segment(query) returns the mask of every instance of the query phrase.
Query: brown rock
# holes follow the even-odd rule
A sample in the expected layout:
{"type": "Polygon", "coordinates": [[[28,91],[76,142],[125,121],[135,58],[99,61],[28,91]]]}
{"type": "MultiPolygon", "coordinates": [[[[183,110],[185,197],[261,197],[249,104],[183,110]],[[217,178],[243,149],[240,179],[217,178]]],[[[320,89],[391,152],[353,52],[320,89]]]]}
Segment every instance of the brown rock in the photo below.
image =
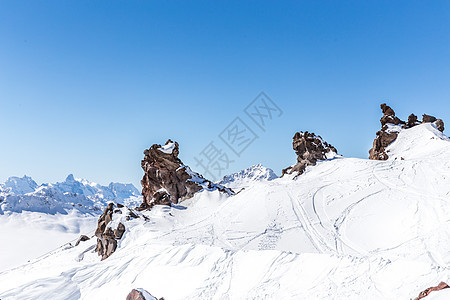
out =
{"type": "Polygon", "coordinates": [[[434,123],[437,127],[438,130],[442,132],[443,132],[445,128],[444,127],[444,123],[442,119],[437,119],[434,123]]]}
{"type": "MultiPolygon", "coordinates": [[[[395,114],[394,110],[385,104],[381,104],[380,107],[383,113],[383,116],[380,121],[382,125],[382,129],[376,133],[376,137],[373,143],[373,147],[369,151],[369,159],[378,160],[387,160],[388,156],[386,152],[386,148],[393,142],[395,141],[401,128],[405,129],[413,127],[420,124],[417,119],[417,115],[411,114],[408,118],[408,122],[406,123],[397,118],[395,114]],[[395,125],[404,125],[400,128],[396,129],[389,128],[388,124],[395,125]]],[[[424,114],[422,123],[429,123],[434,122],[434,123],[440,131],[444,131],[444,125],[443,121],[432,116],[424,114]]]]}
{"type": "Polygon", "coordinates": [[[422,123],[432,123],[436,121],[437,120],[434,116],[426,115],[428,114],[423,114],[422,121],[422,123]]]}
{"type": "Polygon", "coordinates": [[[190,198],[197,192],[205,188],[217,189],[223,192],[233,194],[232,190],[213,183],[199,174],[194,172],[178,158],[179,150],[178,142],[174,142],[169,139],[163,148],[161,145],[155,144],[148,149],[144,151],[144,158],[141,162],[141,166],[145,173],[141,182],[143,187],[142,191],[143,199],[144,200],[139,209],[148,209],[155,205],[165,205],[176,204],[186,199],[190,198]]]}
{"type": "Polygon", "coordinates": [[[388,156],[385,150],[393,141],[395,141],[398,135],[398,132],[392,130],[388,130],[389,128],[387,124],[397,125],[402,124],[409,127],[410,125],[414,126],[417,119],[415,115],[411,114],[408,119],[408,123],[406,123],[395,116],[394,110],[388,106],[384,103],[380,105],[383,115],[380,121],[382,129],[376,133],[376,137],[373,143],[373,147],[369,151],[369,159],[376,160],[387,160],[388,156]]]}
{"type": "Polygon", "coordinates": [[[393,109],[385,104],[386,103],[384,103],[380,105],[380,107],[384,115],[383,116],[380,120],[380,121],[382,125],[383,126],[389,123],[394,125],[405,124],[405,122],[400,120],[399,118],[395,116],[395,113],[393,109]]]}
{"type": "MultiPolygon", "coordinates": [[[[117,228],[113,229],[111,227],[107,227],[112,220],[114,214],[121,214],[124,206],[121,205],[122,209],[114,209],[118,206],[113,203],[109,203],[105,209],[103,213],[99,218],[97,228],[95,232],[95,236],[97,237],[97,245],[95,250],[99,256],[102,256],[102,260],[106,259],[113,253],[114,253],[117,247],[117,240],[121,239],[125,233],[126,229],[124,224],[120,222],[118,223],[117,228]]],[[[138,215],[128,208],[125,208],[126,214],[124,217],[128,220],[139,217],[138,215]]]]}
{"type": "MultiPolygon", "coordinates": [[[[126,300],[158,300],[157,298],[153,296],[145,290],[141,289],[141,291],[134,289],[128,294],[126,300]]],[[[159,300],[164,300],[164,298],[159,298],[159,300]]]]}
{"type": "Polygon", "coordinates": [[[89,237],[85,235],[81,235],[77,241],[75,245],[76,246],[77,246],[81,243],[80,242],[86,241],[90,239],[89,237]]]}
{"type": "Polygon", "coordinates": [[[319,160],[323,160],[327,159],[326,154],[332,152],[337,154],[337,150],[332,146],[326,142],[319,136],[315,135],[314,133],[310,133],[306,131],[307,132],[298,132],[294,135],[293,140],[293,148],[297,155],[297,164],[282,170],[282,176],[285,174],[291,174],[298,171],[297,177],[303,173],[307,166],[311,165],[315,165],[319,160]]]}
{"type": "Polygon", "coordinates": [[[419,124],[417,116],[413,114],[412,114],[408,117],[407,128],[410,128],[415,126],[419,124]]]}
{"type": "Polygon", "coordinates": [[[143,294],[143,293],[135,289],[133,289],[128,295],[126,299],[127,300],[146,300],[146,299],[143,294]]]}
{"type": "Polygon", "coordinates": [[[413,300],[419,300],[427,296],[433,291],[439,291],[443,289],[449,288],[449,285],[444,282],[440,282],[438,286],[428,288],[421,292],[418,297],[417,297],[413,300]]]}

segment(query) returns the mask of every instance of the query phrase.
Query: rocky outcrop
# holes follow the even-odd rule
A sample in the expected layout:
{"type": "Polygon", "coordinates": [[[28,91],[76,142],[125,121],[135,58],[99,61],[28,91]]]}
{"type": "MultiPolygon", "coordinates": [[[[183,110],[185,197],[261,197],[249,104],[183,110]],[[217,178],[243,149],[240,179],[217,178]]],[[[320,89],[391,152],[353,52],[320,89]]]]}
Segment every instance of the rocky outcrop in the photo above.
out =
{"type": "Polygon", "coordinates": [[[130,209],[120,204],[109,203],[100,217],[98,221],[98,225],[94,235],[97,237],[97,245],[95,250],[102,259],[103,260],[109,257],[113,253],[114,253],[117,247],[117,241],[121,239],[126,230],[124,223],[130,219],[140,217],[130,209]]]}
{"type": "MultiPolygon", "coordinates": [[[[158,300],[157,298],[153,296],[145,290],[143,289],[133,289],[128,295],[126,299],[127,300],[158,300]]],[[[160,299],[159,300],[164,300],[164,298],[158,298],[160,299]]]]}
{"type": "Polygon", "coordinates": [[[157,144],[152,145],[150,148],[144,151],[144,158],[141,162],[141,166],[145,173],[141,181],[142,187],[143,202],[139,209],[148,209],[155,205],[165,205],[176,204],[186,199],[190,198],[197,192],[203,189],[216,189],[232,195],[233,191],[229,189],[205,179],[199,174],[194,172],[178,158],[179,152],[179,144],[169,139],[164,146],[157,144]]]}
{"type": "Polygon", "coordinates": [[[77,246],[81,243],[79,242],[83,242],[86,241],[90,239],[89,237],[85,235],[81,235],[75,244],[75,246],[77,246]]]}
{"type": "Polygon", "coordinates": [[[389,157],[386,148],[397,139],[399,132],[403,129],[407,129],[423,123],[434,123],[439,131],[444,131],[444,124],[442,120],[429,115],[424,114],[421,122],[419,122],[417,116],[413,114],[410,115],[407,122],[400,120],[395,114],[393,109],[384,103],[380,105],[383,115],[380,121],[382,127],[381,130],[376,133],[376,137],[373,143],[373,148],[369,150],[369,159],[376,160],[387,160],[389,157]]]}
{"type": "Polygon", "coordinates": [[[439,291],[443,289],[449,288],[449,285],[444,282],[440,282],[438,286],[431,287],[424,290],[425,291],[420,292],[419,296],[414,299],[415,300],[419,300],[424,298],[430,294],[431,292],[435,291],[439,291]]]}
{"type": "Polygon", "coordinates": [[[320,136],[311,133],[307,132],[298,132],[294,135],[293,140],[293,148],[297,155],[297,162],[295,165],[282,170],[282,176],[285,174],[292,174],[297,172],[297,176],[302,174],[305,170],[307,166],[314,165],[320,160],[325,160],[329,157],[335,156],[337,152],[336,148],[324,141],[320,136]]]}

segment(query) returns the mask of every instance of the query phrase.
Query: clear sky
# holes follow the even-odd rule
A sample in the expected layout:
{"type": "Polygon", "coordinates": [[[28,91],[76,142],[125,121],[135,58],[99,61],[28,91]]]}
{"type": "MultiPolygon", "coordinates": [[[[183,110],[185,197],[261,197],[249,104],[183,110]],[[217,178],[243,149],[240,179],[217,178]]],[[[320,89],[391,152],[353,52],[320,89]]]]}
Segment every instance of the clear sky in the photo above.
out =
{"type": "Polygon", "coordinates": [[[227,174],[259,162],[278,172],[295,162],[296,157],[292,149],[292,137],[296,131],[307,130],[319,134],[345,156],[367,158],[375,133],[380,127],[380,103],[387,102],[403,120],[411,113],[436,115],[450,126],[450,1],[89,1],[14,1],[2,0],[0,8],[0,182],[11,176],[30,175],[39,183],[61,181],[70,173],[103,184],[113,181],[139,183],[143,173],[140,167],[143,151],[154,143],[163,143],[169,138],[180,142],[180,158],[195,170],[202,172],[194,160],[211,141],[232,159],[227,174]],[[237,157],[218,136],[238,116],[258,137],[237,157]],[[283,112],[268,120],[264,132],[245,114],[244,109],[263,90],[283,112]]]}

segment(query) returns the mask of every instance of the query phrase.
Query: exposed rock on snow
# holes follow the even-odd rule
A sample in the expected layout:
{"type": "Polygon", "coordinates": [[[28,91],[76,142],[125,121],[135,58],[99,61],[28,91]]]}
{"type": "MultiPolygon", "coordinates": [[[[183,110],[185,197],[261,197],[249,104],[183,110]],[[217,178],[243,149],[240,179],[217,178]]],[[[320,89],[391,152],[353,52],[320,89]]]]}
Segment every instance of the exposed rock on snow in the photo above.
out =
{"type": "MultiPolygon", "coordinates": [[[[380,105],[383,115],[380,121],[382,126],[381,130],[376,133],[376,137],[373,143],[373,148],[369,150],[369,159],[376,160],[386,160],[389,158],[386,149],[389,145],[397,139],[399,132],[403,129],[407,129],[421,124],[418,120],[416,115],[412,114],[408,117],[408,122],[405,122],[396,117],[394,110],[384,103],[380,105]]],[[[424,114],[422,119],[422,123],[433,123],[442,133],[444,130],[444,122],[440,119],[436,119],[435,117],[424,114]]]]}
{"type": "Polygon", "coordinates": [[[140,209],[150,208],[155,205],[165,205],[176,204],[191,197],[197,192],[203,189],[217,189],[226,193],[233,193],[230,189],[214,183],[204,178],[199,174],[194,172],[178,158],[179,150],[179,144],[169,139],[164,146],[157,144],[152,145],[150,148],[144,151],[144,158],[141,162],[141,166],[145,173],[141,181],[142,187],[143,202],[140,209]]]}
{"type": "Polygon", "coordinates": [[[293,140],[293,148],[297,155],[297,164],[282,170],[282,175],[287,174],[292,174],[297,171],[297,176],[302,174],[305,170],[307,166],[311,165],[315,165],[319,160],[325,160],[332,157],[336,156],[337,152],[336,148],[324,141],[320,136],[307,132],[298,132],[294,135],[293,140]]]}
{"type": "Polygon", "coordinates": [[[77,246],[81,243],[79,242],[83,242],[86,241],[90,239],[89,237],[85,235],[81,235],[75,244],[75,246],[77,246]]]}
{"type": "MultiPolygon", "coordinates": [[[[385,151],[386,147],[390,145],[396,139],[401,128],[400,124],[406,124],[396,117],[394,110],[385,104],[381,104],[380,107],[383,113],[383,116],[380,120],[382,127],[382,129],[376,133],[376,137],[373,143],[373,148],[369,150],[369,159],[376,160],[387,160],[388,156],[385,151]]],[[[408,117],[408,126],[415,126],[417,121],[417,117],[413,114],[408,117]]]]}
{"type": "Polygon", "coordinates": [[[269,181],[278,178],[272,169],[264,167],[261,163],[248,168],[232,174],[224,176],[218,183],[219,184],[232,189],[237,192],[254,184],[258,182],[269,181]]]}
{"type": "Polygon", "coordinates": [[[102,256],[102,260],[106,259],[113,253],[114,253],[117,247],[117,241],[122,238],[125,231],[125,226],[123,223],[133,218],[139,218],[138,214],[134,212],[130,209],[119,204],[109,203],[100,217],[99,216],[98,225],[94,235],[97,237],[97,245],[95,249],[99,256],[102,256]]]}
{"type": "MultiPolygon", "coordinates": [[[[128,295],[126,299],[127,300],[158,300],[157,298],[153,296],[149,293],[143,289],[133,289],[128,295]]],[[[159,300],[164,300],[164,298],[160,298],[159,300]]]]}
{"type": "Polygon", "coordinates": [[[413,300],[419,300],[424,298],[430,294],[430,293],[434,291],[438,291],[449,288],[448,284],[444,282],[440,282],[439,285],[432,287],[426,289],[419,294],[420,295],[413,300]]]}

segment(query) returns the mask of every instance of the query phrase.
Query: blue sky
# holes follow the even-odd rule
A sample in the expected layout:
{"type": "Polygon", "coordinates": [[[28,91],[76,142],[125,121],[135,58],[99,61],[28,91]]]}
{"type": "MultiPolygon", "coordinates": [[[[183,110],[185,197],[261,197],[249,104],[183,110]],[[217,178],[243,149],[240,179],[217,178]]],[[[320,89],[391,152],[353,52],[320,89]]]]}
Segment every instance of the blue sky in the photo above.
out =
{"type": "Polygon", "coordinates": [[[28,174],[40,182],[62,181],[70,173],[104,184],[113,181],[139,183],[142,173],[140,166],[143,150],[155,143],[164,143],[168,137],[180,142],[180,158],[195,169],[195,158],[212,141],[225,152],[230,152],[218,136],[236,116],[253,128],[258,138],[229,166],[229,173],[260,162],[280,173],[281,169],[296,162],[290,141],[296,131],[307,130],[319,134],[345,156],[366,158],[379,124],[380,115],[379,104],[386,101],[405,120],[410,113],[435,115],[450,123],[450,2],[446,1],[118,1],[4,1],[0,1],[0,182],[10,176],[28,174]],[[264,133],[242,111],[262,90],[282,109],[283,114],[269,122],[264,133]]]}

